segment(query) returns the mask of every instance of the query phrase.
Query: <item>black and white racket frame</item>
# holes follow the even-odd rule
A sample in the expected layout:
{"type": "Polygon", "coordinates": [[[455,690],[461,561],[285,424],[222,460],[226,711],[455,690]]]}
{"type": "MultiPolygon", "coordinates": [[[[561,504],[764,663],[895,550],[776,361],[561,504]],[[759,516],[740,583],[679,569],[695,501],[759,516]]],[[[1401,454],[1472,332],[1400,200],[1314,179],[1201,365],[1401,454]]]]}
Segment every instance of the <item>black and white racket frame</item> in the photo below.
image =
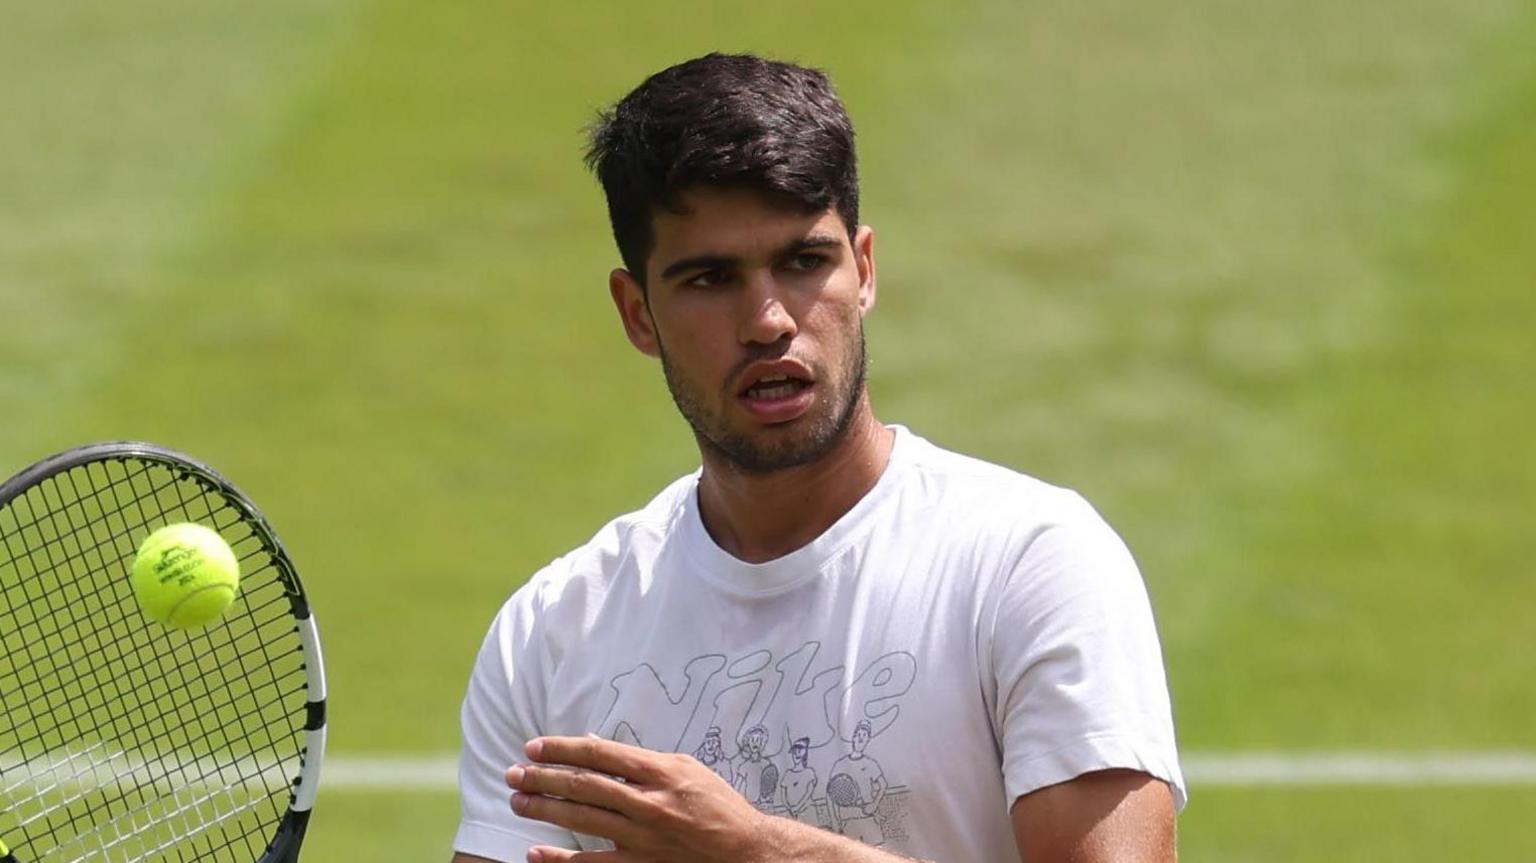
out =
{"type": "MultiPolygon", "coordinates": [[[[46,458],[0,485],[0,509],[40,483],[65,472],[94,463],[131,460],[156,463],[220,496],[241,512],[243,519],[265,546],[283,582],[301,644],[306,677],[306,722],[298,775],[293,778],[289,805],[261,857],[252,863],[297,863],[316,797],[327,736],[326,705],[327,692],[321,644],[316,622],[295,567],[266,518],[247,496],[215,470],[190,456],[148,442],[118,441],[81,446],[46,458]]],[[[0,844],[0,863],[47,863],[20,859],[0,844]]]]}

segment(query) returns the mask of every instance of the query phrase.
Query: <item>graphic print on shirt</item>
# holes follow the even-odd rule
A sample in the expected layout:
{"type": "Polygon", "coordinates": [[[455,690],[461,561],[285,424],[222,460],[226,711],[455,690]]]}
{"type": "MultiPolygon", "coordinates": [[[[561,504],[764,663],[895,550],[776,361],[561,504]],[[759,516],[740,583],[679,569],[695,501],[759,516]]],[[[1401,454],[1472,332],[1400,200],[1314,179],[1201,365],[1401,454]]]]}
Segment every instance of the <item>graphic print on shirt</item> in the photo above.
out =
{"type": "Polygon", "coordinates": [[[734,658],[715,653],[694,657],[677,669],[659,669],[646,662],[612,678],[613,699],[596,733],[609,739],[658,751],[687,752],[714,771],[762,811],[793,818],[876,846],[905,838],[908,784],[887,776],[879,761],[880,737],[900,720],[902,699],[915,683],[917,662],[909,652],[884,653],[856,670],[833,664],[816,667],[822,643],[810,640],[777,660],[771,650],[758,650],[734,658]]]}

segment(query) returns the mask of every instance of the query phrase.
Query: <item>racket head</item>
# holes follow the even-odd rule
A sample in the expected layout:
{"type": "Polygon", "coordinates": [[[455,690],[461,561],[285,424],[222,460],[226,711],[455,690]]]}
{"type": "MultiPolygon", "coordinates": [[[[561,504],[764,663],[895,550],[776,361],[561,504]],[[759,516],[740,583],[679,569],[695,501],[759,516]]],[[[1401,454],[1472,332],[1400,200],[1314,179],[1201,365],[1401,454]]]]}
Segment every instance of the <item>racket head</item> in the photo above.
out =
{"type": "Polygon", "coordinates": [[[97,859],[249,860],[273,863],[296,860],[318,784],[325,734],[325,682],[317,628],[296,569],[270,525],[246,496],[213,469],[180,453],[138,441],[85,446],[46,459],[0,486],[0,791],[0,835],[18,861],[97,859]],[[157,527],[186,520],[216,529],[237,553],[242,573],[240,593],[223,619],[199,630],[174,630],[147,619],[137,606],[127,575],[140,541],[157,527]]]}
{"type": "Polygon", "coordinates": [[[778,787],[780,778],[778,767],[771,762],[765,766],[761,775],[758,802],[771,802],[778,787]]]}
{"type": "Polygon", "coordinates": [[[844,773],[840,773],[831,777],[826,787],[826,796],[832,802],[840,806],[857,806],[863,803],[862,794],[855,779],[851,775],[844,773]]]}

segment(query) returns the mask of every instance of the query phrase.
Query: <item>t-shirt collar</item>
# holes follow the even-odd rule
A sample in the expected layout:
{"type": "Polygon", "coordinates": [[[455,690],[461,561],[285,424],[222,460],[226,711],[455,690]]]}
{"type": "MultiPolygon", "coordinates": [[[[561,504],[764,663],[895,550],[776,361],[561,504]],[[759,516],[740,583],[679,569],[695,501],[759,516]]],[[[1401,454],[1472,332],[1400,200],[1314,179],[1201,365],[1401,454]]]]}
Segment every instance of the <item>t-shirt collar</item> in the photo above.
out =
{"type": "Polygon", "coordinates": [[[892,425],[894,440],[888,463],[874,486],[823,533],[805,545],[781,557],[762,563],[743,562],[720,547],[704,528],[698,502],[698,479],[686,491],[680,515],[683,545],[705,579],[734,592],[760,595],[780,592],[816,576],[853,539],[864,531],[881,508],[895,497],[913,436],[904,426],[892,425]]]}

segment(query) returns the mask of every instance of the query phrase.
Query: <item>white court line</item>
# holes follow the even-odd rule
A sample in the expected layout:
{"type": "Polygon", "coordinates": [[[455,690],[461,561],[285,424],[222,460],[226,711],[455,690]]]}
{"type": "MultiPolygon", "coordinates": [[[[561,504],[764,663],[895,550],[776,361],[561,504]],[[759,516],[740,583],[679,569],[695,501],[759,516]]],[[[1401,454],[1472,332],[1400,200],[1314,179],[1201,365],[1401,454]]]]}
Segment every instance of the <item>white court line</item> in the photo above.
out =
{"type": "Polygon", "coordinates": [[[457,791],[457,755],[445,755],[435,756],[403,757],[330,756],[321,763],[320,792],[339,789],[363,791],[457,791]]]}
{"type": "Polygon", "coordinates": [[[1400,786],[1445,785],[1536,785],[1536,753],[1513,751],[1471,751],[1411,753],[1369,752],[1264,753],[1192,753],[1183,757],[1186,776],[1191,785],[1248,787],[1261,786],[1308,786],[1333,785],[1400,786]]]}
{"type": "MultiPolygon", "coordinates": [[[[1409,786],[1513,786],[1536,785],[1536,752],[1488,751],[1403,753],[1342,752],[1186,752],[1181,759],[1186,778],[1192,788],[1206,787],[1409,786]]],[[[435,756],[333,756],[324,761],[320,786],[323,791],[456,791],[457,755],[444,754],[435,756]]]]}

